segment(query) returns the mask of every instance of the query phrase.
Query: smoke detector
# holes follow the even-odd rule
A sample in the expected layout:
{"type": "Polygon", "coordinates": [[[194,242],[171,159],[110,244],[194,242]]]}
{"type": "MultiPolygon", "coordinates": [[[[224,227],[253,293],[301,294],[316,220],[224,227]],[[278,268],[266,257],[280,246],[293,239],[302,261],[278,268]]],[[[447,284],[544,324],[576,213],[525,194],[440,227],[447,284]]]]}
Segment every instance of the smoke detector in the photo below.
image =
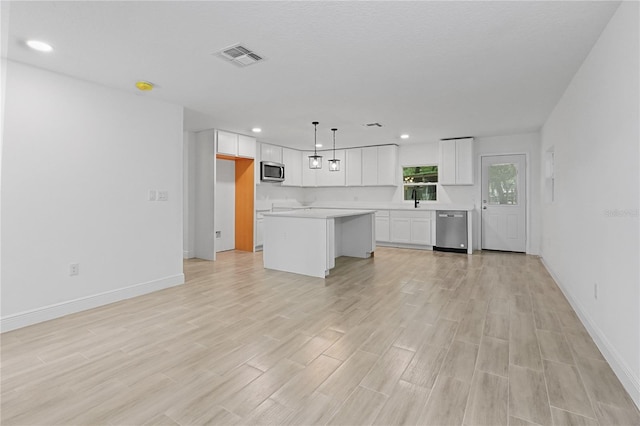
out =
{"type": "Polygon", "coordinates": [[[216,53],[216,55],[232,63],[237,66],[241,67],[245,67],[256,63],[260,61],[264,60],[264,58],[252,51],[246,47],[238,44],[225,48],[220,51],[216,53]]]}

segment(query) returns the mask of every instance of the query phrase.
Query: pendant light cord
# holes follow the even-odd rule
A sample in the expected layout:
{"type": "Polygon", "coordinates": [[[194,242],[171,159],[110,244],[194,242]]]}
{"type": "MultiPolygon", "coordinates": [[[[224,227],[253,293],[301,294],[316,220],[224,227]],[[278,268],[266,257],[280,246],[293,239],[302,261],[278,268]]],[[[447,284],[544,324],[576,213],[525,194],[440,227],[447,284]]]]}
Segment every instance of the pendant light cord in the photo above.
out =
{"type": "Polygon", "coordinates": [[[319,122],[314,122],[312,123],[314,126],[314,156],[317,156],[317,124],[318,126],[319,122]]]}
{"type": "Polygon", "coordinates": [[[336,159],[335,148],[335,133],[338,129],[336,128],[332,128],[334,129],[331,129],[333,133],[333,157],[334,161],[336,159]]]}

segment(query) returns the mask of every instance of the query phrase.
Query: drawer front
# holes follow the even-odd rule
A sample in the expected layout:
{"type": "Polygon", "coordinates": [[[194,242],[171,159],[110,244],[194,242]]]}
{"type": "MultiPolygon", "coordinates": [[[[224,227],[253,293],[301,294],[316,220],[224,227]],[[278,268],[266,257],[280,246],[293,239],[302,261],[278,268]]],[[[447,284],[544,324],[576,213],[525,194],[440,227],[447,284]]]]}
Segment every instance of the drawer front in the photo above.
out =
{"type": "Polygon", "coordinates": [[[392,218],[411,218],[428,219],[432,219],[433,211],[417,210],[394,210],[390,212],[392,218]]]}

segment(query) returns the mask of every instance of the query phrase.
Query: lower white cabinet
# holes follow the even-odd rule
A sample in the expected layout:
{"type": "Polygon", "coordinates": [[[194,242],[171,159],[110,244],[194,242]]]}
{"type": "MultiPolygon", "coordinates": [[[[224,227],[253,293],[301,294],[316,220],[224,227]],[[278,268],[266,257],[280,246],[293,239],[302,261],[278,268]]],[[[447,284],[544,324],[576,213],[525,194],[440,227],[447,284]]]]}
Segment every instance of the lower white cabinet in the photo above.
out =
{"type": "Polygon", "coordinates": [[[256,217],[255,246],[257,248],[262,248],[263,244],[263,226],[264,218],[262,214],[260,213],[256,213],[256,217]]]}
{"type": "Polygon", "coordinates": [[[421,245],[433,245],[432,235],[433,213],[429,211],[394,210],[390,212],[390,241],[397,243],[421,245]]]}
{"type": "Polygon", "coordinates": [[[389,211],[377,211],[375,215],[375,233],[376,241],[385,242],[390,242],[390,230],[389,211]]]}

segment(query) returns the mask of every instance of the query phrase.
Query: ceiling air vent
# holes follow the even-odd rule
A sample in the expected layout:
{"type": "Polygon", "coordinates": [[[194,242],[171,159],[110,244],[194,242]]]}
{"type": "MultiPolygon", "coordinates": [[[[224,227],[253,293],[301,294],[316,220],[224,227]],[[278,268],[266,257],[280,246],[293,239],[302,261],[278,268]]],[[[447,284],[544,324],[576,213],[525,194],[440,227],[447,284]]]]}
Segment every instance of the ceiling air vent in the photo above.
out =
{"type": "Polygon", "coordinates": [[[243,67],[250,65],[263,60],[264,58],[247,48],[239,44],[224,49],[216,53],[218,56],[238,66],[243,67]]]}

